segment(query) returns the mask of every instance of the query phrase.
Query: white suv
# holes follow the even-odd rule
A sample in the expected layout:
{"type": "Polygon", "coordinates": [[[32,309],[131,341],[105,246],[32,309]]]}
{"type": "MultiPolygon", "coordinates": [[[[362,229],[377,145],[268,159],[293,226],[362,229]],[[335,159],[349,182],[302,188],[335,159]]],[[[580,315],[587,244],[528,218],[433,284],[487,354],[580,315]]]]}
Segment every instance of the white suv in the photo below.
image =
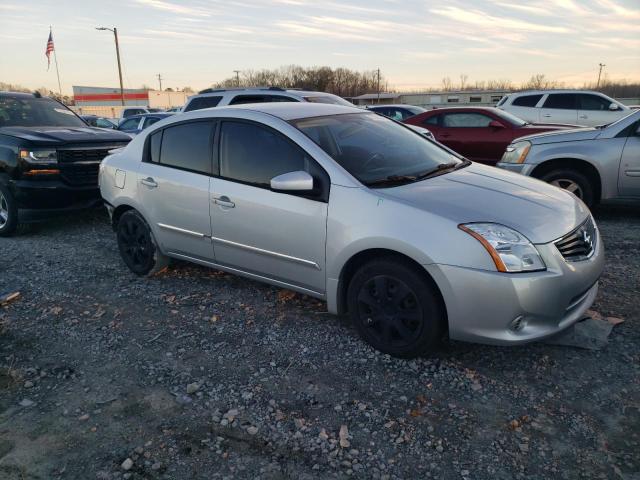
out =
{"type": "Polygon", "coordinates": [[[497,107],[532,123],[555,123],[590,126],[595,126],[610,123],[629,114],[631,110],[623,104],[599,92],[572,90],[559,90],[545,91],[541,90],[513,93],[506,96],[498,103],[497,107]]]}
{"type": "Polygon", "coordinates": [[[255,88],[221,89],[206,89],[199,92],[199,94],[190,97],[182,110],[184,112],[220,106],[256,103],[279,102],[306,102],[332,104],[347,106],[352,106],[354,105],[338,96],[323,92],[295,90],[276,87],[259,87],[255,88]]]}

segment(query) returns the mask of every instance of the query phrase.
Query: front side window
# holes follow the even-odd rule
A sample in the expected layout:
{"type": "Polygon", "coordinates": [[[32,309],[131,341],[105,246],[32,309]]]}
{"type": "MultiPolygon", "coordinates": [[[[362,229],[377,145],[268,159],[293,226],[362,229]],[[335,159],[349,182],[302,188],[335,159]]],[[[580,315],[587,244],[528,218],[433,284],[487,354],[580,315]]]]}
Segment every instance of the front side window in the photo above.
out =
{"type": "Polygon", "coordinates": [[[577,109],[576,94],[550,94],[544,103],[543,108],[557,109],[577,109]]]}
{"type": "Polygon", "coordinates": [[[321,147],[324,151],[362,183],[372,185],[387,181],[412,181],[437,169],[442,165],[460,166],[463,162],[447,151],[406,127],[381,116],[370,113],[355,113],[298,119],[290,122],[321,147]]]}
{"type": "Polygon", "coordinates": [[[422,121],[423,126],[424,125],[430,125],[435,126],[439,125],[439,121],[440,115],[434,115],[429,117],[428,117],[422,121]]]}
{"type": "MultiPolygon", "coordinates": [[[[195,171],[199,173],[212,174],[212,142],[213,124],[209,122],[191,122],[168,127],[163,129],[159,157],[159,164],[195,171]]],[[[152,160],[154,153],[154,139],[157,134],[153,134],[151,141],[151,154],[152,160]]]]}
{"type": "Polygon", "coordinates": [[[271,179],[282,174],[300,170],[309,171],[309,159],[303,150],[293,145],[278,134],[266,128],[250,123],[226,121],[222,124],[220,139],[220,175],[225,178],[264,187],[269,187],[271,179]]]}
{"type": "Polygon", "coordinates": [[[208,96],[204,97],[198,97],[191,100],[184,110],[185,112],[207,108],[212,108],[217,106],[221,100],[223,96],[208,96]]]}
{"type": "Polygon", "coordinates": [[[612,102],[604,98],[597,95],[587,94],[580,94],[580,110],[601,111],[608,111],[610,106],[612,102]]]}
{"type": "Polygon", "coordinates": [[[482,114],[470,112],[461,112],[459,113],[454,113],[444,114],[442,125],[443,127],[464,128],[479,128],[488,127],[490,123],[493,119],[490,117],[482,114]]]}
{"type": "Polygon", "coordinates": [[[512,103],[513,106],[535,107],[539,101],[542,97],[542,94],[538,94],[534,95],[526,95],[520,96],[514,99],[512,103]]]}
{"type": "Polygon", "coordinates": [[[160,120],[160,118],[156,117],[147,117],[144,121],[143,128],[146,128],[152,125],[160,120]]]}
{"type": "Polygon", "coordinates": [[[51,99],[26,96],[15,97],[11,96],[0,96],[0,127],[18,126],[23,127],[53,126],[68,127],[86,127],[85,122],[78,117],[69,109],[63,105],[51,99]]]}

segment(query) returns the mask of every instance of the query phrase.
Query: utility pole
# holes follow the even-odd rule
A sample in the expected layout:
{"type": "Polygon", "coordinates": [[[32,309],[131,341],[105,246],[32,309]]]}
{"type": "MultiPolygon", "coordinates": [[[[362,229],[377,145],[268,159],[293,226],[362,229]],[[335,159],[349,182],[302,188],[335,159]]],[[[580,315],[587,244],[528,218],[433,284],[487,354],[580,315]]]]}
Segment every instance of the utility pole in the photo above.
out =
{"type": "Polygon", "coordinates": [[[160,73],[158,73],[157,76],[159,83],[159,88],[161,92],[162,90],[162,78],[160,73]]]}
{"type": "Polygon", "coordinates": [[[379,105],[380,101],[380,70],[378,67],[377,72],[377,102],[379,105]]]}
{"type": "Polygon", "coordinates": [[[599,63],[599,72],[598,77],[597,84],[596,88],[599,88],[601,77],[602,70],[606,65],[602,63],[599,63]]]}
{"type": "Polygon", "coordinates": [[[121,102],[122,106],[124,106],[125,102],[123,84],[120,55],[117,30],[116,26],[113,29],[105,27],[96,27],[96,30],[100,30],[102,31],[106,30],[110,31],[114,34],[116,50],[119,79],[120,86],[121,102]]]}
{"type": "Polygon", "coordinates": [[[240,71],[238,70],[234,70],[234,72],[236,75],[236,86],[238,87],[240,86],[240,82],[239,75],[240,71]]]}

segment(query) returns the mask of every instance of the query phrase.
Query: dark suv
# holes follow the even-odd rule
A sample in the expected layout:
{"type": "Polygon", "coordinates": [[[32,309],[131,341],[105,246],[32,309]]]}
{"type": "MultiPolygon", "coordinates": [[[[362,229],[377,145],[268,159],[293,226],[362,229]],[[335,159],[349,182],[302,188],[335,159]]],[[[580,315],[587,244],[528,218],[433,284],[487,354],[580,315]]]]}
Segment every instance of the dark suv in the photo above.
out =
{"type": "Polygon", "coordinates": [[[97,179],[100,163],[110,150],[125,146],[130,140],[129,136],[120,132],[90,127],[72,111],[62,104],[50,98],[28,93],[0,92],[0,236],[7,236],[13,233],[19,224],[47,218],[53,214],[96,205],[101,202],[97,179]]]}

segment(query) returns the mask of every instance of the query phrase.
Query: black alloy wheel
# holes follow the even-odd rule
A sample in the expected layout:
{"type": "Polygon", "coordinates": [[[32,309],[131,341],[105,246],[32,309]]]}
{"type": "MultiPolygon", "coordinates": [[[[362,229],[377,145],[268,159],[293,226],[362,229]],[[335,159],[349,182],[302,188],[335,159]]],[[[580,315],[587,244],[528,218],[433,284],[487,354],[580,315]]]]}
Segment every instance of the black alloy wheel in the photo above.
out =
{"type": "Polygon", "coordinates": [[[352,279],[347,292],[347,299],[350,316],[354,325],[364,340],[380,351],[402,358],[411,358],[421,355],[434,348],[442,337],[446,323],[446,315],[440,301],[435,285],[426,279],[426,272],[420,272],[417,268],[402,261],[384,258],[367,263],[356,272],[352,279]]]}
{"type": "Polygon", "coordinates": [[[166,257],[160,253],[154,240],[150,229],[146,222],[139,213],[134,210],[129,210],[122,215],[118,222],[117,231],[117,240],[119,249],[122,257],[125,263],[134,274],[141,275],[146,275],[155,273],[165,267],[168,263],[166,257]]]}

